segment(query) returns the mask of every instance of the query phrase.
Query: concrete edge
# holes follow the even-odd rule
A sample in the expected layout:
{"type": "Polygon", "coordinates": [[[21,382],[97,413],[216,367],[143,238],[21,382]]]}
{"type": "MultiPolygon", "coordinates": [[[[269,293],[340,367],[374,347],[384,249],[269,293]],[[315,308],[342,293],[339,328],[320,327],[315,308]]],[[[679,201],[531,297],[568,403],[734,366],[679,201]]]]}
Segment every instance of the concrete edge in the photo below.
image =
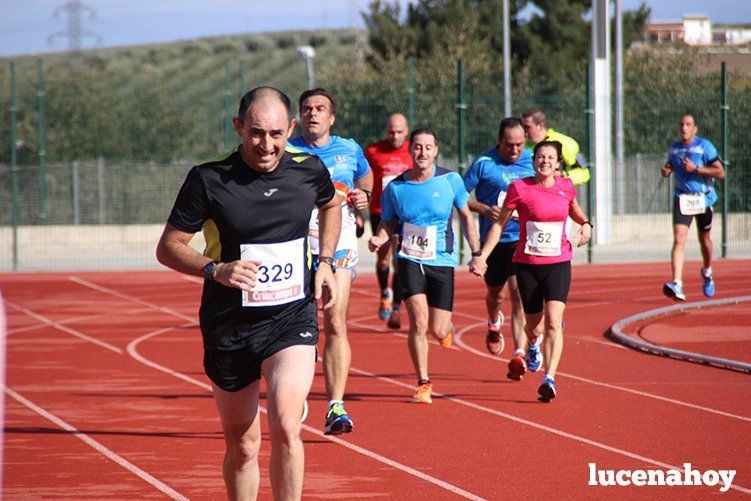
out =
{"type": "Polygon", "coordinates": [[[647,319],[668,315],[672,313],[693,309],[698,309],[745,302],[751,302],[751,295],[738,297],[687,303],[651,310],[622,319],[612,325],[606,336],[611,339],[630,348],[642,351],[653,355],[666,356],[672,358],[751,374],[751,364],[733,360],[696,353],[673,349],[652,344],[643,340],[627,335],[622,331],[629,325],[647,319]]]}

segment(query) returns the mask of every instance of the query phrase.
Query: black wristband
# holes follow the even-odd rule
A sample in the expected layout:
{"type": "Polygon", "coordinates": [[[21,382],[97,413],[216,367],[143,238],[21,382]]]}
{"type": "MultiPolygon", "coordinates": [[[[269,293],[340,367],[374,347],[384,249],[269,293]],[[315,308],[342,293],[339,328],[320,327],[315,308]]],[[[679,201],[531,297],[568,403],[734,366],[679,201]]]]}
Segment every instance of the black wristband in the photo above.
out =
{"type": "Polygon", "coordinates": [[[474,257],[480,257],[482,255],[482,251],[480,250],[472,252],[471,251],[471,256],[474,257]]]}
{"type": "Polygon", "coordinates": [[[582,223],[582,226],[586,224],[587,225],[589,225],[593,230],[594,226],[593,223],[589,220],[587,220],[582,223]]]}
{"type": "Polygon", "coordinates": [[[365,193],[368,201],[369,202],[371,201],[372,195],[370,190],[364,190],[364,189],[360,191],[363,191],[365,193]]]}
{"type": "Polygon", "coordinates": [[[209,280],[213,280],[216,272],[216,266],[221,262],[217,260],[213,260],[208,263],[202,268],[202,272],[204,279],[209,280]]]}

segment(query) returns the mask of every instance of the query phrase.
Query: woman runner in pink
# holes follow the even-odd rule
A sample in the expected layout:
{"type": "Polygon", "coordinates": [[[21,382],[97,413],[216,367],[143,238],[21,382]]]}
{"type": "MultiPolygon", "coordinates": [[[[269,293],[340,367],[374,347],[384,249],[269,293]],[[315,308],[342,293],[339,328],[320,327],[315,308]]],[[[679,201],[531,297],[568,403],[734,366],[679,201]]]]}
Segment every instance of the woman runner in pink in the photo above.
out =
{"type": "Polygon", "coordinates": [[[560,360],[563,346],[562,321],[570,285],[572,246],[566,235],[565,224],[568,216],[582,227],[577,231],[578,246],[584,246],[590,239],[593,225],[587,218],[576,200],[576,191],[570,179],[562,177],[558,171],[561,164],[562,146],[558,141],[544,141],[537,144],[534,149],[535,176],[518,180],[510,186],[498,221],[491,228],[483,246],[481,259],[487,258],[504,227],[516,210],[519,219],[520,235],[513,258],[517,266],[517,279],[526,319],[525,333],[529,342],[529,348],[536,356],[535,363],[528,365],[531,371],[539,370],[541,364],[545,373],[542,384],[538,389],[539,401],[548,402],[556,396],[555,374],[560,360]],[[540,343],[544,333],[543,354],[539,354],[540,343]]]}

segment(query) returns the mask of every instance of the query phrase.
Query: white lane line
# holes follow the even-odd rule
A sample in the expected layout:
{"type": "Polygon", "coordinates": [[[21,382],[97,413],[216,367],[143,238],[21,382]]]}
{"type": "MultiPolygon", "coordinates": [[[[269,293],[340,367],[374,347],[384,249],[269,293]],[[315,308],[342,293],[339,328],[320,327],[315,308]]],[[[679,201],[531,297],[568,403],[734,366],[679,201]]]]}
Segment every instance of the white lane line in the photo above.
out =
{"type": "Polygon", "coordinates": [[[161,307],[157,305],[132,296],[127,295],[111,289],[103,287],[84,279],[74,276],[70,276],[67,278],[71,281],[98,291],[102,292],[145,306],[164,312],[190,322],[195,322],[195,319],[171,309],[161,307]]]}
{"type": "MultiPolygon", "coordinates": [[[[725,412],[720,410],[670,398],[633,389],[578,376],[558,370],[557,374],[577,381],[632,394],[650,398],[669,403],[731,418],[747,422],[751,422],[751,418],[744,416],[725,412]]],[[[508,362],[508,359],[494,356],[476,349],[463,342],[462,337],[463,333],[470,328],[486,324],[482,323],[468,326],[456,333],[455,340],[456,345],[460,346],[465,350],[478,356],[492,360],[497,360],[503,362],[508,362]]]]}
{"type": "MultiPolygon", "coordinates": [[[[589,342],[617,349],[627,350],[629,349],[616,343],[610,342],[587,336],[579,336],[567,334],[567,338],[585,342],[589,342]]],[[[453,315],[474,320],[484,320],[484,318],[479,316],[465,313],[457,310],[458,305],[465,302],[464,300],[457,300],[455,303],[455,310],[453,311],[453,315]]],[[[366,296],[380,298],[379,294],[370,292],[352,289],[354,292],[366,296]]],[[[589,304],[586,307],[601,305],[612,304],[609,302],[601,302],[603,303],[589,304]]],[[[567,306],[567,309],[574,308],[577,306],[567,306]]],[[[585,305],[579,305],[579,307],[583,307],[585,305]]]]}
{"type": "Polygon", "coordinates": [[[140,478],[172,499],[177,500],[188,500],[188,498],[182,495],[164,483],[106,447],[99,442],[91,438],[63,420],[30,401],[3,384],[4,391],[11,397],[28,408],[50,421],[73,436],[79,439],[109,459],[140,478]]]}
{"type": "MultiPolygon", "coordinates": [[[[558,371],[558,374],[572,379],[581,382],[587,383],[609,389],[632,394],[680,406],[710,413],[747,422],[751,422],[751,418],[744,416],[731,413],[708,407],[650,393],[626,387],[594,380],[572,374],[558,371]]],[[[461,341],[461,334],[455,338],[456,341],[455,346],[482,357],[492,360],[506,362],[509,360],[485,353],[475,349],[461,341]]],[[[405,337],[405,335],[395,331],[355,322],[351,320],[348,323],[352,325],[356,325],[361,328],[365,328],[398,336],[405,337]]],[[[476,327],[479,324],[473,324],[458,331],[464,333],[470,328],[476,327]]],[[[362,295],[380,297],[376,294],[363,291],[359,291],[362,295]]],[[[485,320],[476,316],[464,314],[461,315],[476,320],[485,320]]],[[[480,325],[486,325],[483,321],[480,325]]]]}
{"type": "Polygon", "coordinates": [[[29,316],[47,325],[66,333],[83,340],[97,345],[119,354],[124,354],[122,349],[118,347],[102,341],[60,324],[48,318],[6,300],[5,304],[12,308],[29,316]]]}
{"type": "MultiPolygon", "coordinates": [[[[436,393],[435,395],[471,408],[487,412],[509,420],[540,429],[567,438],[578,441],[599,448],[668,469],[680,469],[678,467],[627,451],[544,425],[495,410],[461,399],[449,397],[436,393]]],[[[647,393],[598,382],[576,376],[568,375],[566,376],[580,381],[627,392],[689,407],[746,421],[751,421],[746,417],[722,412],[717,410],[662,397],[647,393]]],[[[413,389],[410,385],[391,378],[380,376],[351,366],[351,371],[403,387],[413,389]]],[[[384,329],[376,329],[369,325],[350,323],[361,328],[371,329],[381,332],[389,332],[384,329]]],[[[751,489],[734,485],[730,488],[751,494],[751,489]]],[[[456,334],[459,339],[464,332],[475,326],[470,325],[463,328],[456,334]]],[[[331,438],[314,429],[310,429],[314,433],[319,434],[327,439],[331,438]]],[[[169,309],[153,305],[155,309],[163,311],[169,309]]],[[[118,297],[127,297],[125,294],[118,297]]],[[[304,425],[305,430],[310,428],[304,425]]]]}
{"type": "MultiPolygon", "coordinates": [[[[370,458],[388,465],[448,490],[456,494],[472,500],[483,500],[483,498],[439,479],[426,474],[373,452],[337,438],[325,435],[319,430],[303,424],[303,429],[320,437],[348,448],[370,458]]],[[[126,350],[134,358],[148,366],[166,373],[192,384],[211,391],[211,386],[207,384],[151,361],[140,355],[135,348],[143,340],[158,334],[172,330],[171,326],[137,338],[129,343],[126,350]]],[[[73,280],[75,276],[70,279],[85,286],[94,288],[99,291],[139,304],[149,306],[156,310],[175,316],[182,319],[187,319],[184,315],[169,308],[159,306],[117,291],[85,281],[73,280]]],[[[195,319],[188,318],[188,327],[197,325],[195,319]]],[[[266,412],[265,408],[261,408],[262,412],[266,412]]]]}
{"type": "MultiPolygon", "coordinates": [[[[94,314],[68,318],[56,322],[61,325],[65,325],[81,321],[89,321],[97,318],[106,317],[111,317],[112,313],[110,312],[100,314],[94,314]]],[[[8,330],[6,334],[18,334],[43,328],[49,326],[49,324],[41,321],[40,323],[8,330]]],[[[146,311],[148,311],[144,308],[134,308],[132,309],[123,311],[119,314],[128,315],[146,311]]]]}
{"type": "MultiPolygon", "coordinates": [[[[448,396],[434,391],[433,396],[484,412],[524,425],[528,426],[562,437],[627,457],[663,468],[680,470],[683,468],[612,446],[561,430],[487,407],[459,398],[448,396]]],[[[395,379],[352,367],[350,370],[358,374],[383,381],[393,385],[414,390],[413,386],[395,379]]],[[[751,489],[736,485],[730,485],[734,489],[751,495],[751,489]]],[[[473,326],[469,326],[457,331],[455,339],[459,337],[473,326]]]]}
{"type": "MultiPolygon", "coordinates": [[[[302,428],[306,431],[351,450],[373,460],[377,461],[408,474],[435,485],[464,498],[476,501],[485,500],[481,497],[454,485],[369,450],[354,444],[332,436],[326,435],[321,431],[308,425],[302,424],[302,428]]],[[[137,348],[140,343],[150,338],[174,329],[176,327],[167,327],[139,337],[130,342],[127,347],[127,353],[140,362],[148,366],[206,390],[212,392],[211,385],[180,373],[150,360],[140,355],[137,348]]],[[[179,328],[194,327],[196,323],[191,323],[179,328]]],[[[268,413],[265,407],[259,406],[261,412],[268,413]]]]}

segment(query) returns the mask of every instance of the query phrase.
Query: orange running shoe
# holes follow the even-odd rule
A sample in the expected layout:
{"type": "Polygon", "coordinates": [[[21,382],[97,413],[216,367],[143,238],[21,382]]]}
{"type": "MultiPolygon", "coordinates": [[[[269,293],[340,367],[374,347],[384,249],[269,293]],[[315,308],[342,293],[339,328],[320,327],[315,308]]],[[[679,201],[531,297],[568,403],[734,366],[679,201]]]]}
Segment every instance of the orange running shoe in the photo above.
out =
{"type": "Polygon", "coordinates": [[[449,348],[452,346],[453,338],[455,331],[453,324],[452,323],[451,328],[451,329],[448,335],[442,339],[440,341],[440,345],[444,348],[449,348]]]}
{"type": "Polygon", "coordinates": [[[387,288],[382,295],[379,304],[378,314],[380,319],[384,321],[388,319],[392,310],[393,306],[393,293],[390,288],[387,288]]]}
{"type": "Polygon", "coordinates": [[[423,383],[417,387],[415,393],[413,397],[412,402],[417,403],[432,404],[432,383],[423,383]]]}

